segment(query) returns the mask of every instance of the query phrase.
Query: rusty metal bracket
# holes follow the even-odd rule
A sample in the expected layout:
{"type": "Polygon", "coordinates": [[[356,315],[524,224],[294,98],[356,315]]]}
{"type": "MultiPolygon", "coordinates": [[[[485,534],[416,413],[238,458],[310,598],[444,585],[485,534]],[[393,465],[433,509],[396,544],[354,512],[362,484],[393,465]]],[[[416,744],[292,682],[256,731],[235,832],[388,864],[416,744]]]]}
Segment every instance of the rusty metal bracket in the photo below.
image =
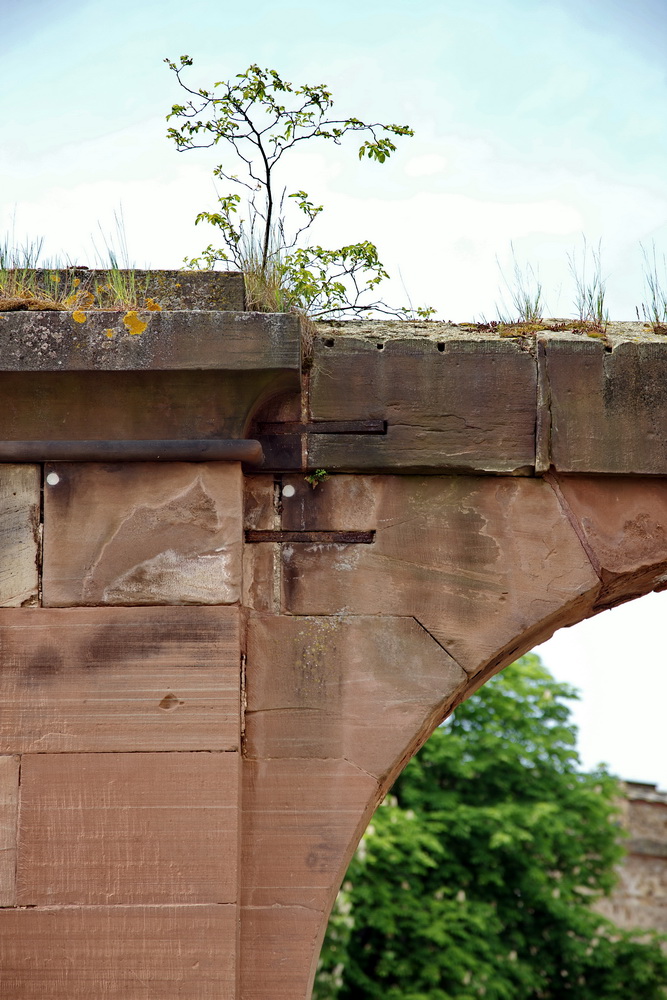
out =
{"type": "Polygon", "coordinates": [[[387,421],[380,419],[366,419],[364,420],[337,420],[302,422],[294,421],[260,423],[258,429],[260,434],[276,435],[309,434],[387,434],[387,421]]]}
{"type": "Polygon", "coordinates": [[[245,529],[245,540],[249,543],[259,543],[263,542],[325,544],[370,544],[374,542],[376,531],[350,530],[345,531],[327,530],[305,530],[301,531],[245,529]]]}

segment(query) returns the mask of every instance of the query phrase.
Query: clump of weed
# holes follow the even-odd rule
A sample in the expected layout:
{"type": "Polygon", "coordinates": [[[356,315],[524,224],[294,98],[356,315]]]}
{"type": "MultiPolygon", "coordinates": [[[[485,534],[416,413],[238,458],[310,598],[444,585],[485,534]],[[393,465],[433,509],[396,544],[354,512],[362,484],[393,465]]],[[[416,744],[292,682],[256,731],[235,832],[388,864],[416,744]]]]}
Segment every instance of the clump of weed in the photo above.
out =
{"type": "Polygon", "coordinates": [[[107,310],[160,310],[160,305],[147,295],[149,274],[145,271],[140,278],[135,268],[130,265],[122,217],[116,214],[116,234],[120,244],[120,252],[116,251],[112,239],[104,238],[107,253],[104,257],[95,248],[102,271],[72,266],[71,262],[55,258],[40,264],[43,242],[42,238],[18,244],[7,234],[0,241],[0,311],[30,310],[83,311],[92,309],[107,310]]]}
{"type": "MultiPolygon", "coordinates": [[[[662,274],[659,274],[655,244],[653,241],[650,254],[644,246],[640,244],[644,262],[644,285],[647,302],[642,302],[642,314],[645,322],[649,323],[656,333],[667,334],[667,264],[664,253],[662,259],[662,274]]],[[[639,320],[639,313],[637,309],[637,315],[639,320]]]]}
{"type": "Polygon", "coordinates": [[[601,240],[596,248],[589,248],[585,236],[582,236],[583,245],[581,263],[575,251],[568,255],[569,266],[575,285],[575,296],[574,303],[580,324],[585,324],[588,335],[604,334],[609,321],[609,315],[605,305],[606,287],[606,278],[602,277],[601,256],[601,240]]]}
{"type": "Polygon", "coordinates": [[[538,324],[538,329],[543,315],[544,305],[542,291],[542,285],[538,274],[529,263],[524,268],[518,262],[513,244],[511,242],[512,268],[512,273],[509,279],[503,271],[499,261],[497,261],[506,290],[509,295],[513,311],[509,311],[503,298],[502,308],[497,305],[498,323],[504,327],[513,327],[538,324]]]}

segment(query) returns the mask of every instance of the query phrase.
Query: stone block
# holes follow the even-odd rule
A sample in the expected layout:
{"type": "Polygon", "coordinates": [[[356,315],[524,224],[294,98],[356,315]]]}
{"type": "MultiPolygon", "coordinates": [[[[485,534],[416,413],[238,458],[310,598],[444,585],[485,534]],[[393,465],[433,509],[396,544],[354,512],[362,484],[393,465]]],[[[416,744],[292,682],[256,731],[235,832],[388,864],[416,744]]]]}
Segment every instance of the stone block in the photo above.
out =
{"type": "Polygon", "coordinates": [[[431,471],[438,469],[454,472],[477,471],[530,475],[535,463],[535,437],[537,370],[535,359],[513,341],[491,340],[480,342],[448,340],[440,345],[432,340],[412,338],[389,340],[381,347],[367,338],[316,338],[310,400],[312,420],[387,420],[387,434],[310,434],[308,466],[340,471],[431,471]]]}
{"type": "Polygon", "coordinates": [[[376,495],[376,509],[381,512],[373,545],[283,544],[283,610],[295,615],[375,615],[416,618],[466,671],[473,674],[508,655],[518,655],[551,634],[555,628],[587,617],[599,591],[599,581],[577,535],[550,486],[541,480],[510,477],[451,477],[369,476],[369,487],[376,495]],[[516,636],[522,638],[522,649],[516,645],[516,636]]]}
{"type": "Polygon", "coordinates": [[[667,583],[665,568],[667,561],[667,478],[656,477],[592,476],[557,476],[550,480],[562,498],[603,582],[603,589],[597,604],[605,607],[633,596],[632,586],[636,587],[637,596],[651,589],[663,589],[667,583]]]}
{"type": "Polygon", "coordinates": [[[256,529],[265,530],[279,527],[279,516],[277,508],[276,485],[273,474],[246,475],[243,482],[244,492],[244,528],[249,529],[256,529]]]}
{"type": "Polygon", "coordinates": [[[249,623],[247,665],[246,756],[256,758],[343,758],[382,781],[383,788],[415,751],[420,742],[444,716],[469,681],[466,674],[413,618],[362,617],[284,617],[253,617],[249,623]]]}
{"type": "Polygon", "coordinates": [[[293,313],[269,314],[232,311],[198,310],[173,312],[86,310],[76,313],[61,311],[0,312],[0,372],[125,371],[280,371],[300,372],[300,320],[293,313]]]}
{"type": "Polygon", "coordinates": [[[121,904],[228,903],[237,901],[239,782],[239,753],[117,753],[109,754],[29,754],[22,758],[21,803],[18,843],[17,900],[20,906],[121,904]]]}
{"type": "Polygon", "coordinates": [[[260,544],[249,544],[244,547],[243,558],[243,606],[262,613],[279,613],[280,607],[280,558],[279,543],[262,543],[260,544]]]}
{"type": "Polygon", "coordinates": [[[323,930],[326,926],[326,916],[321,911],[301,906],[242,907],[241,968],[241,1000],[299,1000],[310,996],[321,944],[323,930]]]}
{"type": "Polygon", "coordinates": [[[228,371],[185,369],[111,370],[101,362],[95,370],[21,371],[0,372],[0,419],[5,440],[122,440],[243,438],[255,409],[265,397],[288,383],[298,382],[298,372],[239,370],[228,371]]]}
{"type": "MultiPolygon", "coordinates": [[[[134,268],[130,271],[121,271],[117,276],[137,300],[139,305],[145,305],[145,298],[151,297],[163,310],[227,310],[244,311],[244,275],[237,271],[202,271],[168,270],[150,271],[134,268]]],[[[107,284],[110,272],[103,268],[73,267],[69,268],[40,268],[29,271],[29,279],[36,289],[52,297],[55,284],[64,296],[75,289],[80,293],[87,292],[96,295],[97,303],[101,301],[97,289],[107,284]]]]}
{"type": "Polygon", "coordinates": [[[380,798],[377,781],[346,760],[243,760],[242,901],[244,906],[305,907],[328,912],[353,851],[380,798]]]}
{"type": "Polygon", "coordinates": [[[664,342],[620,342],[611,353],[600,341],[565,339],[548,336],[544,338],[548,389],[551,402],[551,462],[558,472],[667,475],[667,353],[664,342]]]}
{"type": "Polygon", "coordinates": [[[240,666],[238,608],[186,608],[6,609],[0,612],[0,753],[98,751],[235,750],[239,745],[240,666]]]}
{"type": "Polygon", "coordinates": [[[125,605],[232,604],[240,600],[242,531],[242,472],[238,463],[135,463],[102,464],[60,463],[45,468],[43,599],[44,606],[103,605],[125,605]],[[56,485],[48,485],[48,474],[54,471],[60,479],[56,485]]]}
{"type": "Polygon", "coordinates": [[[0,464],[0,607],[14,607],[38,603],[38,568],[40,544],[40,468],[36,465],[0,464]]]}
{"type": "Polygon", "coordinates": [[[142,1000],[233,1000],[236,996],[236,950],[238,921],[236,905],[208,905],[200,906],[99,906],[79,908],[0,909],[0,995],[10,1000],[142,1000]]]}
{"type": "Polygon", "coordinates": [[[16,853],[19,788],[19,757],[2,755],[0,759],[0,908],[16,905],[16,853]]]}
{"type": "Polygon", "coordinates": [[[376,480],[372,477],[364,475],[332,475],[322,484],[314,488],[305,480],[303,474],[283,476],[283,486],[293,486],[294,496],[281,498],[281,527],[285,530],[373,530],[377,528],[381,513],[378,509],[378,495],[374,487],[376,480]]]}

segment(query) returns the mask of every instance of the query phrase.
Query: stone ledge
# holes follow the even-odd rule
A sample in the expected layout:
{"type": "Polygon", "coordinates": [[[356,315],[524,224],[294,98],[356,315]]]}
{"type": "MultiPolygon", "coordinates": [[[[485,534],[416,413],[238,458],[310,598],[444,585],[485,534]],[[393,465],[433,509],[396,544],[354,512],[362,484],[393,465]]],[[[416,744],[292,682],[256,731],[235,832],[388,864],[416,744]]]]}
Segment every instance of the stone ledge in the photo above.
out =
{"type": "Polygon", "coordinates": [[[227,311],[91,311],[73,312],[0,312],[0,371],[98,371],[215,370],[300,369],[300,329],[297,317],[289,314],[267,314],[227,311]]]}

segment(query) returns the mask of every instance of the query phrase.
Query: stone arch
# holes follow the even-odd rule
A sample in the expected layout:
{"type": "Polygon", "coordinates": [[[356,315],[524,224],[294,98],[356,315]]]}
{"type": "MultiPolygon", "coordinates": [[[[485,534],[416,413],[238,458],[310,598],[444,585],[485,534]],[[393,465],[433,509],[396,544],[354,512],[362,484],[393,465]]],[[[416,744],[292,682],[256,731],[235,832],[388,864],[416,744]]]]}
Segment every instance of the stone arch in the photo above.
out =
{"type": "Polygon", "coordinates": [[[19,1000],[42,996],[46,980],[52,1000],[86,1000],[103,986],[109,998],[174,1000],[186,993],[204,1000],[307,1000],[330,904],[356,842],[389,783],[446,713],[505,664],[558,629],[666,584],[667,578],[667,352],[664,338],[638,324],[609,324],[603,338],[545,322],[535,333],[430,323],[341,324],[320,328],[305,346],[297,316],[247,313],[241,274],[150,275],[163,310],[144,314],[142,332],[128,330],[121,313],[87,312],[83,325],[65,311],[7,313],[0,321],[0,766],[0,991],[19,1000]],[[321,468],[332,476],[312,490],[303,475],[321,468]]]}
{"type": "MultiPolygon", "coordinates": [[[[335,476],[318,495],[294,477],[294,506],[283,503],[283,521],[310,532],[340,530],[343,525],[376,532],[374,545],[285,542],[271,554],[281,581],[280,608],[254,611],[249,617],[245,753],[242,955],[242,997],[257,998],[270,981],[273,998],[308,1000],[329,911],[354,849],[373,812],[400,770],[447,714],[498,671],[557,630],[664,586],[667,579],[667,479],[644,477],[568,477],[550,473],[544,478],[335,476]]],[[[263,486],[256,481],[249,485],[256,501],[263,486]]]]}

